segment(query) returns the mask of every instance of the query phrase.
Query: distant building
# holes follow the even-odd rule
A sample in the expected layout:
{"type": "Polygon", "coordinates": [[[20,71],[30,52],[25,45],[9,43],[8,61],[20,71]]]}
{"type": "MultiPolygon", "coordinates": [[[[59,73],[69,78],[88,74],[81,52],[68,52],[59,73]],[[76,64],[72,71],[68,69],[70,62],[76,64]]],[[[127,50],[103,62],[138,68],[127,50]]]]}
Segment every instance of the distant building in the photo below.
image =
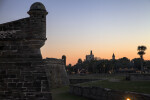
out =
{"type": "Polygon", "coordinates": [[[113,60],[115,60],[115,56],[113,52],[112,59],[113,60]]]}
{"type": "Polygon", "coordinates": [[[92,51],[91,49],[90,55],[86,55],[86,61],[89,61],[94,60],[94,54],[93,56],[92,51]]]}

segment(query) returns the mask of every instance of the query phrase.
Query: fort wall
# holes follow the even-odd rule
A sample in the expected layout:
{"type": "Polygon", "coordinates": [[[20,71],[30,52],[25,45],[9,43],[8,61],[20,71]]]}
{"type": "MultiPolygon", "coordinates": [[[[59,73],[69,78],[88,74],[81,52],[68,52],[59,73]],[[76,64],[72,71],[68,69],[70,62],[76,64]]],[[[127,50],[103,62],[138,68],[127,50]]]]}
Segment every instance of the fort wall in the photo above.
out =
{"type": "Polygon", "coordinates": [[[75,85],[70,85],[70,93],[80,96],[86,97],[91,99],[94,100],[127,100],[127,98],[130,98],[132,100],[150,100],[150,96],[149,94],[145,94],[133,92],[125,91],[114,90],[106,88],[96,87],[87,87],[75,85]]]}
{"type": "Polygon", "coordinates": [[[50,83],[53,89],[54,88],[60,87],[65,85],[69,85],[69,81],[65,68],[65,64],[63,59],[48,58],[44,60],[46,64],[46,67],[48,75],[46,76],[49,76],[49,80],[51,80],[50,83]]]}
{"type": "Polygon", "coordinates": [[[49,83],[46,72],[46,67],[44,62],[43,62],[41,53],[40,48],[45,44],[46,36],[46,18],[47,12],[43,4],[37,2],[33,4],[28,12],[30,16],[30,17],[25,18],[10,22],[2,24],[0,24],[0,100],[50,100],[52,99],[51,94],[49,83]]]}
{"type": "Polygon", "coordinates": [[[140,74],[137,73],[133,74],[129,74],[129,76],[128,76],[131,81],[150,81],[150,74],[145,74],[147,73],[140,74]]]}

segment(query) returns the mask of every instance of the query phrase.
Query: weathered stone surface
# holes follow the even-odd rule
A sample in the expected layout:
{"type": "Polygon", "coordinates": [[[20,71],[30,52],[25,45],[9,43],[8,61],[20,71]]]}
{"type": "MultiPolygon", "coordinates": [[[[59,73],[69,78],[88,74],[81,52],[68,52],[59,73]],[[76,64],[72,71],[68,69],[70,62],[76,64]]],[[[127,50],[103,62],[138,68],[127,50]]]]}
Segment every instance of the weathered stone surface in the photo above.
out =
{"type": "Polygon", "coordinates": [[[46,69],[45,64],[42,59],[40,48],[44,45],[46,38],[46,17],[47,13],[46,9],[44,10],[43,11],[44,5],[38,2],[31,6],[32,10],[31,8],[28,13],[30,17],[2,24],[0,24],[0,100],[47,100],[51,100],[51,95],[50,88],[47,77],[45,69],[46,69]]]}
{"type": "Polygon", "coordinates": [[[150,74],[140,74],[134,73],[136,74],[128,74],[130,75],[126,77],[129,77],[129,80],[134,81],[144,81],[142,80],[147,81],[149,81],[150,79],[150,74]]]}
{"type": "Polygon", "coordinates": [[[44,60],[46,64],[47,74],[48,77],[49,75],[49,80],[52,80],[50,81],[52,88],[60,87],[65,85],[69,85],[69,80],[67,76],[67,74],[65,68],[65,64],[63,59],[48,58],[44,60]]]}
{"type": "Polygon", "coordinates": [[[79,79],[71,78],[69,79],[70,83],[71,84],[75,84],[87,82],[101,80],[99,79],[79,79]]]}
{"type": "Polygon", "coordinates": [[[122,91],[118,91],[110,89],[98,87],[84,87],[76,85],[70,85],[70,93],[77,95],[82,96],[89,98],[93,100],[125,100],[129,97],[132,100],[150,100],[150,96],[149,94],[145,94],[132,92],[122,91]]]}

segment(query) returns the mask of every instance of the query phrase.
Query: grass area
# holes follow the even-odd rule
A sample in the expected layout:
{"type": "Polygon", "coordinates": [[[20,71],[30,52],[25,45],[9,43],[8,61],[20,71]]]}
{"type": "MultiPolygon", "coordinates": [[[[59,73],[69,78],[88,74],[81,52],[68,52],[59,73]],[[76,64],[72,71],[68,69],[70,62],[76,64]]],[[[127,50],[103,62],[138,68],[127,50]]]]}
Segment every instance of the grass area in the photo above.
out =
{"type": "MultiPolygon", "coordinates": [[[[126,75],[98,75],[94,74],[96,75],[73,75],[69,77],[72,79],[105,79],[103,80],[96,81],[90,82],[88,82],[79,84],[77,85],[84,86],[96,86],[100,87],[107,88],[115,90],[130,91],[134,92],[150,94],[150,81],[126,81],[124,80],[126,75]]],[[[67,86],[60,88],[52,89],[52,96],[53,100],[89,100],[89,99],[82,97],[74,95],[69,93],[69,86],[67,86]]]]}
{"type": "Polygon", "coordinates": [[[106,80],[102,80],[104,81],[97,81],[85,83],[79,84],[82,86],[98,86],[111,89],[117,90],[130,91],[134,92],[143,93],[150,94],[150,81],[123,81],[113,82],[106,80]]]}
{"type": "Polygon", "coordinates": [[[74,95],[69,93],[69,86],[67,86],[60,88],[52,89],[52,96],[53,100],[89,100],[89,99],[82,97],[74,95]]]}

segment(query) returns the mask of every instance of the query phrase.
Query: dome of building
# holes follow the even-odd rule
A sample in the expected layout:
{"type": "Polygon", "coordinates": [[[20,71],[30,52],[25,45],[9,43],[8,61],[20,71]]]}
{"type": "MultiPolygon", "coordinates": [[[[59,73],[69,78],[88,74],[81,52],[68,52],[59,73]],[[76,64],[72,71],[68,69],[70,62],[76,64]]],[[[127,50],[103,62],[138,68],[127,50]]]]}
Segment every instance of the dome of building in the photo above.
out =
{"type": "Polygon", "coordinates": [[[30,10],[46,10],[45,6],[43,4],[39,2],[36,2],[31,5],[30,10]]]}

